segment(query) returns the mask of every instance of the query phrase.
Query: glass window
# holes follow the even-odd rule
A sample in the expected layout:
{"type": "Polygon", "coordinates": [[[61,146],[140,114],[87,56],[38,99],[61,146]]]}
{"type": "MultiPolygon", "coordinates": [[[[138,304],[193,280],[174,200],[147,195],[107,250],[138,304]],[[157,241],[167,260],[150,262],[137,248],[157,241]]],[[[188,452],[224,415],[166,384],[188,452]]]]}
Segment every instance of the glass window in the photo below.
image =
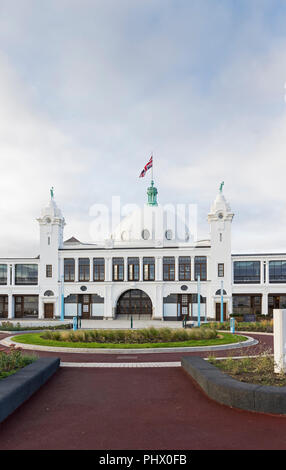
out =
{"type": "Polygon", "coordinates": [[[218,277],[224,277],[224,265],[223,263],[219,263],[218,266],[218,277]]]}
{"type": "Polygon", "coordinates": [[[105,279],[105,262],[104,258],[94,258],[93,262],[94,264],[94,281],[104,281],[105,279]]]}
{"type": "Polygon", "coordinates": [[[155,258],[153,257],[144,257],[143,260],[143,277],[144,281],[154,281],[155,279],[155,258]]]}
{"type": "Polygon", "coordinates": [[[163,257],[163,280],[166,281],[174,281],[175,279],[175,258],[173,257],[163,257]]]}
{"type": "Polygon", "coordinates": [[[238,262],[234,262],[234,283],[240,284],[247,283],[260,283],[260,261],[240,261],[238,262]]]}
{"type": "Polygon", "coordinates": [[[191,258],[189,257],[179,257],[179,280],[182,281],[190,281],[191,279],[191,258]]]}
{"type": "Polygon", "coordinates": [[[139,258],[128,258],[128,280],[131,281],[139,281],[139,258]]]}
{"type": "Polygon", "coordinates": [[[124,258],[113,258],[113,281],[123,281],[124,279],[124,258]]]}
{"type": "Polygon", "coordinates": [[[74,282],[75,280],[75,260],[70,258],[66,259],[64,259],[64,280],[67,282],[74,282]]]}
{"type": "Polygon", "coordinates": [[[5,264],[1,264],[0,267],[0,285],[6,285],[7,283],[7,265],[5,264]]]}
{"type": "Polygon", "coordinates": [[[197,281],[199,275],[201,281],[206,281],[207,279],[207,257],[205,256],[197,257],[199,256],[195,257],[195,280],[197,281]]]}
{"type": "Polygon", "coordinates": [[[286,281],[286,261],[270,261],[269,264],[269,282],[272,283],[285,283],[286,281]]]}
{"type": "Polygon", "coordinates": [[[90,279],[90,262],[89,258],[79,258],[78,266],[79,270],[79,281],[83,282],[91,280],[90,279]]]}
{"type": "Polygon", "coordinates": [[[32,264],[16,264],[15,267],[15,284],[18,285],[37,285],[38,283],[38,265],[32,264]]]}
{"type": "Polygon", "coordinates": [[[262,296],[260,295],[233,295],[233,313],[236,314],[261,314],[261,308],[262,296]]]}
{"type": "Polygon", "coordinates": [[[46,277],[48,278],[52,278],[52,265],[46,265],[46,277]]]}

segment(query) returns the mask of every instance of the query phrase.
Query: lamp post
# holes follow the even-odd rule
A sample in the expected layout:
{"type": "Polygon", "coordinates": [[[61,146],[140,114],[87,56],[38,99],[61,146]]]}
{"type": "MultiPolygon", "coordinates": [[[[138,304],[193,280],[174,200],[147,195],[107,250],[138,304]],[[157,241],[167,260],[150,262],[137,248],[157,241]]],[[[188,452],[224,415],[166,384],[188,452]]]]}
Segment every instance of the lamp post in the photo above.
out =
{"type": "Polygon", "coordinates": [[[198,327],[202,326],[201,325],[201,320],[200,316],[201,312],[200,310],[201,310],[200,287],[200,275],[198,275],[197,284],[197,288],[198,304],[198,327]]]}

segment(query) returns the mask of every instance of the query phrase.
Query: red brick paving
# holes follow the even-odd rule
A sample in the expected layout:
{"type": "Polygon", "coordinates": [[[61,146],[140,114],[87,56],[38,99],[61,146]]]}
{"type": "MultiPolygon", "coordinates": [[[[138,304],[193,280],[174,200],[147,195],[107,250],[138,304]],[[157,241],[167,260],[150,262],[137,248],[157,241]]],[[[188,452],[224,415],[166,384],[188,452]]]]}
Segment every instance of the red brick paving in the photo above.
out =
{"type": "Polygon", "coordinates": [[[67,369],[61,368],[49,382],[0,426],[0,449],[96,449],[100,450],[121,449],[161,450],[172,449],[181,450],[212,449],[286,449],[286,418],[240,411],[224,407],[209,399],[201,392],[187,374],[178,368],[140,369],[67,369]]]}

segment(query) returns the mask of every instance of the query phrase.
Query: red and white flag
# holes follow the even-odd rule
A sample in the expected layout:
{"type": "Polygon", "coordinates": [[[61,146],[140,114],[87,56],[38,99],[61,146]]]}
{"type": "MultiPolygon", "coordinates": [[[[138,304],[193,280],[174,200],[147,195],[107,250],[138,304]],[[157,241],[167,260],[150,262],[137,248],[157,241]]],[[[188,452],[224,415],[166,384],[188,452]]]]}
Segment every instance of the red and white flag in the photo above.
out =
{"type": "Polygon", "coordinates": [[[140,174],[139,178],[141,178],[145,177],[146,174],[148,170],[152,168],[153,166],[153,155],[152,155],[149,161],[145,166],[141,173],[140,174]]]}

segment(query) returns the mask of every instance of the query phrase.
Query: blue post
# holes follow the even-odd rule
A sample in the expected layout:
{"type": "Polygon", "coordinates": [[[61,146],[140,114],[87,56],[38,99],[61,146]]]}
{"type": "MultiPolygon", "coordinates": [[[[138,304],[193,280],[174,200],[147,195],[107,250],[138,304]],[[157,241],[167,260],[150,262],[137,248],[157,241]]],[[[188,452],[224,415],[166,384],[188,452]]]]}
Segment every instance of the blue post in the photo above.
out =
{"type": "Polygon", "coordinates": [[[223,281],[221,281],[221,323],[224,323],[224,304],[223,289],[223,281]]]}
{"type": "Polygon", "coordinates": [[[232,317],[230,320],[230,331],[233,335],[235,332],[235,318],[232,317]]]}
{"type": "Polygon", "coordinates": [[[200,312],[201,308],[200,289],[200,275],[198,275],[197,286],[198,305],[198,327],[202,326],[201,325],[201,310],[200,312]]]}
{"type": "Polygon", "coordinates": [[[77,317],[75,317],[77,316],[73,317],[73,329],[75,332],[78,328],[78,323],[77,325],[78,321],[77,323],[77,317]]]}

